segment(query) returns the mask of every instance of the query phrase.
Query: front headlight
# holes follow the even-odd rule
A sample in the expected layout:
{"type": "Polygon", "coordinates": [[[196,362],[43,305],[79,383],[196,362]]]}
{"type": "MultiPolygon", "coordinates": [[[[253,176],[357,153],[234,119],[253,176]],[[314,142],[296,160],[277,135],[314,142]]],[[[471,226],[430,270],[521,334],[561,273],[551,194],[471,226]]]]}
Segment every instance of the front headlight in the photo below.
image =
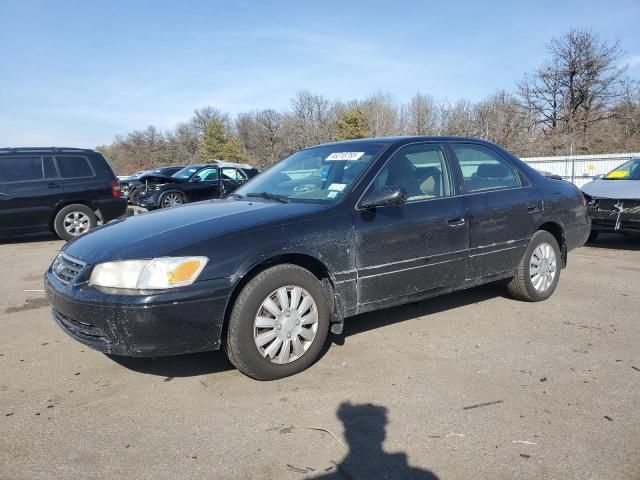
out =
{"type": "Polygon", "coordinates": [[[149,260],[127,260],[102,263],[95,266],[91,274],[89,283],[96,286],[126,289],[166,289],[190,285],[196,280],[208,261],[208,257],[162,257],[149,260]]]}

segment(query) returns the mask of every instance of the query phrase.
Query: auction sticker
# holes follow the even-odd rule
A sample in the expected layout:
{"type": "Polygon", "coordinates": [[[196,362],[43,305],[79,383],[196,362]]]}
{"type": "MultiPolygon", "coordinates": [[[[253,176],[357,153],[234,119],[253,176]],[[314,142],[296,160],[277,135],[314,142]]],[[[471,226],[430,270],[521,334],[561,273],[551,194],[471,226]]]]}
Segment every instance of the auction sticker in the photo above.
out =
{"type": "Polygon", "coordinates": [[[336,183],[332,183],[329,187],[328,189],[330,190],[343,191],[347,185],[345,184],[336,183]]]}
{"type": "Polygon", "coordinates": [[[363,156],[365,152],[335,152],[327,156],[326,161],[355,161],[359,159],[363,156]]]}

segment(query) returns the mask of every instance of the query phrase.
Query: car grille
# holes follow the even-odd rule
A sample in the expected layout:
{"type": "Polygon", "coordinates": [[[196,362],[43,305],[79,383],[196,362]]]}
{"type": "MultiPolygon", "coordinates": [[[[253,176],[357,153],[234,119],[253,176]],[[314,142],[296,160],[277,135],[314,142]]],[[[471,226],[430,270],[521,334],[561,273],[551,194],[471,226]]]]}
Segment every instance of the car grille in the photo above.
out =
{"type": "Polygon", "coordinates": [[[105,346],[109,344],[109,340],[105,336],[103,330],[93,325],[76,320],[64,315],[54,308],[53,313],[55,319],[61,327],[63,327],[69,334],[86,342],[94,346],[105,346]]]}
{"type": "Polygon", "coordinates": [[[54,261],[51,268],[52,270],[52,274],[60,281],[66,285],[72,282],[77,278],[85,264],[85,263],[61,252],[54,261]]]}

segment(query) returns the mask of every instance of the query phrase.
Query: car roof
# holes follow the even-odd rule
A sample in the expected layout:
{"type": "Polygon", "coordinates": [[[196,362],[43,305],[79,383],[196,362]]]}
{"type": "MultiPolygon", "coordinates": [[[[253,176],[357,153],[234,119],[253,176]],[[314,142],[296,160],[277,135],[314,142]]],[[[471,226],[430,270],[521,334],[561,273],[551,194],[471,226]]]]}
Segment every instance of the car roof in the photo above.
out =
{"type": "Polygon", "coordinates": [[[68,147],[0,147],[0,155],[15,154],[19,154],[23,153],[27,154],[42,153],[95,153],[95,150],[89,149],[78,148],[68,147]]]}
{"type": "Polygon", "coordinates": [[[446,141],[471,142],[479,144],[492,145],[491,143],[481,139],[470,137],[448,136],[389,136],[385,137],[364,138],[325,143],[308,147],[306,148],[311,148],[334,145],[349,145],[366,143],[369,144],[382,144],[405,143],[411,143],[421,141],[446,141]]]}

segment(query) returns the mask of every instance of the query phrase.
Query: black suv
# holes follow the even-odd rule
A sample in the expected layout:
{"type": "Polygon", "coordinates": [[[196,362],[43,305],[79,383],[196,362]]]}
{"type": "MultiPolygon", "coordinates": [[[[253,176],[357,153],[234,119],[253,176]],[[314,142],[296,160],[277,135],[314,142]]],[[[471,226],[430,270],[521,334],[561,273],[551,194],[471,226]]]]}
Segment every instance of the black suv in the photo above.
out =
{"type": "Polygon", "coordinates": [[[126,212],[126,199],[121,198],[120,186],[111,168],[101,154],[89,149],[65,148],[0,148],[0,236],[51,230],[63,239],[68,240],[87,232],[96,225],[98,221],[106,222],[121,216],[126,212]]]}
{"type": "Polygon", "coordinates": [[[170,177],[150,174],[144,175],[146,187],[137,197],[137,204],[150,210],[171,207],[186,203],[210,199],[216,199],[223,198],[259,173],[257,169],[248,165],[224,162],[214,162],[206,164],[195,164],[184,167],[170,177]]]}

